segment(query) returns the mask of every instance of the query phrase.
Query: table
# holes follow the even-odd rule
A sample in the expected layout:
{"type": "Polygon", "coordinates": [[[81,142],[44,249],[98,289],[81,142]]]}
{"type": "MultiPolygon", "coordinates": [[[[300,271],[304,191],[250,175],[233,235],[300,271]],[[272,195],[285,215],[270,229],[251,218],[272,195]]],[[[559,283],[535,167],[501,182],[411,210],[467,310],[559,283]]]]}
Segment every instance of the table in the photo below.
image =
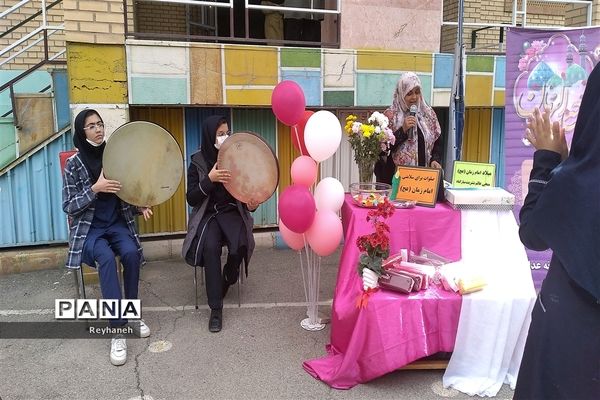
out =
{"type": "Polygon", "coordinates": [[[469,395],[495,396],[504,382],[515,386],[536,295],[526,252],[518,237],[518,226],[512,211],[472,210],[455,211],[443,203],[433,208],[419,208],[397,211],[390,220],[392,252],[404,247],[419,252],[423,246],[456,262],[454,268],[475,270],[486,278],[487,284],[484,290],[463,296],[433,288],[409,296],[381,290],[371,296],[367,308],[358,310],[355,306],[356,297],[361,293],[361,280],[355,270],[359,254],[356,244],[356,237],[372,232],[372,227],[365,220],[368,210],[355,206],[347,195],[342,211],[345,239],[334,297],[332,313],[331,342],[327,347],[328,356],[303,363],[306,372],[335,388],[347,389],[400,368],[413,361],[440,351],[453,351],[443,378],[444,387],[452,387],[469,395]]]}
{"type": "MultiPolygon", "coordinates": [[[[362,289],[362,282],[356,271],[359,251],[355,244],[358,236],[373,232],[373,227],[365,220],[369,209],[356,207],[348,194],[342,209],[345,243],[341,257],[332,309],[331,342],[327,347],[328,357],[306,361],[303,365],[307,372],[334,388],[347,389],[395,370],[420,358],[440,352],[453,351],[462,301],[459,295],[433,287],[428,290],[407,295],[381,290],[371,295],[367,308],[357,309],[354,304],[362,289]]],[[[390,246],[392,253],[404,248],[419,252],[424,247],[452,260],[459,260],[461,256],[461,213],[444,204],[438,204],[435,208],[419,207],[411,209],[398,209],[387,222],[391,229],[390,246]]]]}

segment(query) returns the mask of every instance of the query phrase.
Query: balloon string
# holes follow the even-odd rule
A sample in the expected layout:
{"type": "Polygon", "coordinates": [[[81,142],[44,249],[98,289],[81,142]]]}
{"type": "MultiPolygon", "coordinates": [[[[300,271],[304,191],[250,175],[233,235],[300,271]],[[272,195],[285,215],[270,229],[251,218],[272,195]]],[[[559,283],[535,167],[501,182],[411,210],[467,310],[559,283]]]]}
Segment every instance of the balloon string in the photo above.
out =
{"type": "Polygon", "coordinates": [[[303,156],[306,154],[303,154],[302,150],[302,146],[299,137],[297,125],[292,126],[293,130],[294,128],[294,133],[296,137],[298,145],[299,150],[301,155],[303,156]]]}

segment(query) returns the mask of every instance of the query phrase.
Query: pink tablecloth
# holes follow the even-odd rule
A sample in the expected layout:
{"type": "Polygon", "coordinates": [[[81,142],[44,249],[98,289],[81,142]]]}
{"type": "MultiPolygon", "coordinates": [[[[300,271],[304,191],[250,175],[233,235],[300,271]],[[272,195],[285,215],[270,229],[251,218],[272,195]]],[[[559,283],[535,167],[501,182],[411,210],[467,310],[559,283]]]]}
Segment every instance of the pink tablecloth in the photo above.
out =
{"type": "MultiPolygon", "coordinates": [[[[380,290],[372,295],[366,308],[357,310],[354,303],[361,292],[362,282],[356,271],[359,250],[356,246],[356,237],[372,232],[372,226],[365,220],[369,210],[353,205],[351,198],[347,194],[342,211],[345,241],[340,263],[332,310],[331,342],[327,347],[328,355],[322,358],[306,361],[303,365],[307,372],[334,388],[347,389],[398,369],[418,359],[440,352],[453,351],[461,305],[461,296],[434,287],[408,296],[384,290],[380,290]]],[[[392,253],[404,247],[419,253],[423,247],[455,261],[461,257],[461,230],[460,213],[441,203],[434,208],[418,207],[411,209],[398,209],[388,223],[391,229],[391,245],[392,253]]]]}

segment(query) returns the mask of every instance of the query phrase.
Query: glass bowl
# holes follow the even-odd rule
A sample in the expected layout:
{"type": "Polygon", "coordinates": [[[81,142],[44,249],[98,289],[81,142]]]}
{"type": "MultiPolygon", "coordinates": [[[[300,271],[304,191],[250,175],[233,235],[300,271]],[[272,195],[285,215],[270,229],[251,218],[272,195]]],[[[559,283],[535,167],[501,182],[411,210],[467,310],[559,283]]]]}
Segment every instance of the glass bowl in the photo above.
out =
{"type": "Polygon", "coordinates": [[[376,182],[372,183],[352,183],[350,186],[350,193],[354,201],[358,206],[368,208],[373,208],[390,196],[391,192],[391,185],[385,183],[376,182]]]}

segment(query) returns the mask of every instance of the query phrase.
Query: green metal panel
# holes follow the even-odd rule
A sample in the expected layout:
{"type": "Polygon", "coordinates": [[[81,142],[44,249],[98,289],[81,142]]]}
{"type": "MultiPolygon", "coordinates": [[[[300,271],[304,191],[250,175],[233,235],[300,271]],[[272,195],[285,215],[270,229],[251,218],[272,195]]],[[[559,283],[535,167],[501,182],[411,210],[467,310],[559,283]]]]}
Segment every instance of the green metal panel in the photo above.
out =
{"type": "Polygon", "coordinates": [[[12,118],[0,118],[0,170],[6,166],[16,159],[16,140],[15,129],[12,118]]]}
{"type": "MultiPolygon", "coordinates": [[[[277,154],[277,130],[276,119],[271,110],[272,109],[233,109],[231,118],[232,128],[233,132],[246,131],[250,131],[258,134],[269,144],[273,151],[277,154]]],[[[269,200],[261,205],[253,214],[255,226],[260,227],[273,226],[277,225],[277,191],[269,200]]]]}

